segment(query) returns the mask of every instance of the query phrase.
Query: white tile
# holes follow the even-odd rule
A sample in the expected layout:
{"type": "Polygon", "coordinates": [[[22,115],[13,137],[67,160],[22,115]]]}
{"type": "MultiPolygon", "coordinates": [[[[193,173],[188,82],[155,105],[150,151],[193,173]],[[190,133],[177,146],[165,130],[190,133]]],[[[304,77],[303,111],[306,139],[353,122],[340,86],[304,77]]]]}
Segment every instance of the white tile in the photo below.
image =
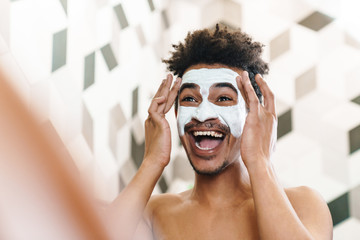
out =
{"type": "Polygon", "coordinates": [[[9,81],[25,104],[29,106],[30,96],[30,85],[28,80],[18,63],[14,57],[10,52],[8,52],[0,56],[0,66],[2,70],[8,77],[9,81]]]}
{"type": "Polygon", "coordinates": [[[75,163],[80,172],[83,172],[85,168],[88,164],[94,160],[94,158],[90,148],[88,146],[83,136],[79,135],[67,143],[67,148],[75,163]]]}
{"type": "Polygon", "coordinates": [[[293,108],[293,128],[297,131],[304,135],[317,140],[320,141],[322,140],[322,136],[327,133],[327,129],[324,130],[322,121],[321,119],[323,115],[331,111],[335,108],[339,106],[345,102],[338,98],[337,98],[332,95],[324,93],[319,91],[315,91],[305,96],[299,100],[297,100],[293,108]]]}
{"type": "Polygon", "coordinates": [[[1,55],[7,52],[8,51],[8,47],[7,44],[4,39],[2,35],[0,33],[0,55],[1,55]]]}
{"type": "Polygon", "coordinates": [[[225,20],[224,18],[225,14],[224,11],[224,7],[225,1],[220,1],[216,0],[218,1],[212,1],[204,5],[200,8],[201,12],[200,11],[201,17],[201,25],[204,27],[212,27],[221,20],[225,20]]]}
{"type": "Polygon", "coordinates": [[[360,75],[354,71],[355,69],[359,67],[360,59],[360,51],[357,50],[349,46],[339,45],[331,51],[327,51],[325,56],[322,57],[318,65],[318,89],[322,91],[342,99],[348,99],[349,94],[353,95],[355,90],[359,92],[360,90],[360,84],[353,79],[347,79],[354,72],[355,76],[360,75]],[[355,85],[351,85],[351,83],[355,83],[355,85]],[[353,86],[352,90],[349,86],[353,86]]]}
{"type": "MultiPolygon", "coordinates": [[[[0,1],[0,14],[1,18],[0,25],[0,39],[2,37],[5,43],[9,44],[10,26],[10,7],[11,3],[10,0],[2,0],[4,1],[0,1]]],[[[0,55],[1,53],[1,39],[0,42],[0,55]]]]}
{"type": "Polygon", "coordinates": [[[334,228],[333,237],[334,240],[345,240],[343,239],[350,240],[356,240],[360,239],[360,222],[357,220],[353,218],[350,218],[346,220],[339,224],[334,228]]]}
{"type": "Polygon", "coordinates": [[[298,1],[276,0],[271,0],[273,1],[269,1],[269,6],[268,10],[273,14],[281,17],[287,20],[293,21],[295,22],[305,17],[310,14],[311,14],[314,9],[315,8],[308,3],[309,2],[303,1],[298,1]]]}
{"type": "Polygon", "coordinates": [[[49,76],[51,72],[52,60],[52,52],[53,34],[66,28],[66,17],[59,1],[51,0],[38,0],[34,1],[14,1],[11,6],[10,23],[11,21],[10,29],[11,33],[10,44],[11,50],[14,56],[31,83],[43,80],[49,76]]]}
{"type": "Polygon", "coordinates": [[[355,127],[359,125],[360,121],[360,109],[357,105],[350,102],[343,102],[343,103],[334,108],[330,111],[322,116],[321,120],[323,124],[324,129],[327,129],[327,134],[322,135],[321,143],[326,145],[340,152],[349,153],[349,145],[348,132],[355,127]]]}
{"type": "Polygon", "coordinates": [[[31,92],[30,99],[30,107],[31,111],[35,114],[40,122],[44,122],[50,118],[50,85],[48,81],[46,80],[42,80],[44,81],[39,81],[33,84],[30,91],[31,92]]]}
{"type": "Polygon", "coordinates": [[[143,121],[137,116],[135,116],[132,120],[131,127],[133,135],[134,133],[135,140],[137,144],[142,144],[144,142],[145,138],[144,121],[143,121]]]}

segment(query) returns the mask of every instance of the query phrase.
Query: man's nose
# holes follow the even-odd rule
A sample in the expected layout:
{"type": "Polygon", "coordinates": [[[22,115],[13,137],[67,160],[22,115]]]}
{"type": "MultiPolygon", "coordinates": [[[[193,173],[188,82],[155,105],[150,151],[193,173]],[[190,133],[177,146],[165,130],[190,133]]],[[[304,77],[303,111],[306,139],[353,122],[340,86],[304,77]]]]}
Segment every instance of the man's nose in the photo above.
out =
{"type": "Polygon", "coordinates": [[[219,117],[217,113],[214,110],[211,105],[208,101],[203,101],[196,110],[194,118],[199,121],[201,122],[205,122],[207,120],[211,119],[215,119],[219,117]]]}

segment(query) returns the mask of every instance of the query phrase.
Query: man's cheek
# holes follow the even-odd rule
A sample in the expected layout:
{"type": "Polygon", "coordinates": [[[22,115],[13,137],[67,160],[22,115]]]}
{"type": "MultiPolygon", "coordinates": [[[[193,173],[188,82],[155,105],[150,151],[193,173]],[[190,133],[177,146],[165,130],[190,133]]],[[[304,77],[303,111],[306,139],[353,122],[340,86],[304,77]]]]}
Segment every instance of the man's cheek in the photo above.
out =
{"type": "Polygon", "coordinates": [[[217,111],[222,120],[230,129],[231,134],[236,138],[238,138],[241,136],[243,128],[245,122],[246,114],[244,110],[240,108],[236,104],[235,106],[225,107],[219,107],[217,111]]]}
{"type": "Polygon", "coordinates": [[[194,107],[184,107],[180,106],[178,110],[177,122],[178,126],[178,131],[180,136],[184,136],[185,132],[185,125],[190,122],[192,118],[193,118],[196,112],[196,108],[194,107]]]}

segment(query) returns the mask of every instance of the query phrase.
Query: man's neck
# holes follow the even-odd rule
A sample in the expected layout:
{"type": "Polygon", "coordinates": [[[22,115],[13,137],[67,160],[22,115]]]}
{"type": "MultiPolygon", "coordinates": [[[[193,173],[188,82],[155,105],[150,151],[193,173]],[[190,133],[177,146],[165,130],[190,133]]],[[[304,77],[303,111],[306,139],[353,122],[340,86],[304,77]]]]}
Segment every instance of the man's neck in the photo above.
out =
{"type": "Polygon", "coordinates": [[[211,208],[215,208],[227,206],[229,207],[233,206],[237,206],[247,199],[252,196],[249,177],[245,166],[239,160],[233,163],[228,166],[220,173],[214,176],[202,175],[196,173],[195,178],[195,182],[194,187],[191,194],[191,199],[198,201],[202,205],[211,208]]]}

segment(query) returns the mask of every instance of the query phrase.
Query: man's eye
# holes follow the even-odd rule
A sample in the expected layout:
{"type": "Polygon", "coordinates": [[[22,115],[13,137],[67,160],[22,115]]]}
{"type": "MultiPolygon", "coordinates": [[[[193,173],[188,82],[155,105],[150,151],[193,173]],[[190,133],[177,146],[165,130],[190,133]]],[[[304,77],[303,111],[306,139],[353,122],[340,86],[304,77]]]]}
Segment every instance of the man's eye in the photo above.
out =
{"type": "Polygon", "coordinates": [[[220,96],[222,97],[219,97],[217,101],[220,102],[227,101],[231,101],[232,99],[228,97],[224,96],[220,96]]]}
{"type": "Polygon", "coordinates": [[[196,101],[195,98],[191,97],[186,97],[181,100],[184,102],[195,102],[196,101]]]}

